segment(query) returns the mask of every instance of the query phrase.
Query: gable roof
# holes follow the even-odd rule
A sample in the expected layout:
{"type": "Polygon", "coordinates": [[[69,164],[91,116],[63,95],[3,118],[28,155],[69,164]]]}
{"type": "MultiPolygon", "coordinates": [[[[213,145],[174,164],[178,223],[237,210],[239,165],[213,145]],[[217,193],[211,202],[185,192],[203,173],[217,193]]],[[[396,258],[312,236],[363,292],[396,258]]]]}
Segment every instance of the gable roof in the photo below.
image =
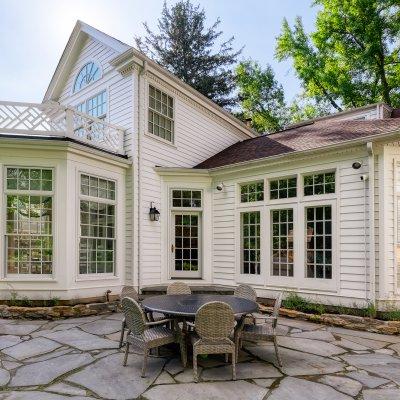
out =
{"type": "Polygon", "coordinates": [[[323,148],[334,145],[345,144],[358,139],[369,138],[381,135],[400,132],[400,119],[381,119],[379,120],[346,120],[342,121],[328,120],[312,121],[305,124],[295,126],[287,130],[242,141],[230,146],[194,167],[194,168],[207,169],[217,168],[260,159],[267,159],[274,156],[285,155],[292,153],[323,148]]]}
{"type": "Polygon", "coordinates": [[[238,129],[248,137],[256,137],[255,131],[233,115],[190,86],[148,57],[143,53],[129,45],[120,41],[109,35],[83,22],[78,20],[73,30],[55,71],[49,85],[42,102],[57,100],[63,84],[84,41],[89,36],[114,50],[119,54],[110,63],[115,67],[120,67],[120,64],[125,65],[133,59],[151,68],[156,74],[178,86],[179,90],[190,96],[198,103],[213,111],[212,112],[226,120],[232,125],[238,129]]]}
{"type": "Polygon", "coordinates": [[[62,86],[64,80],[77,56],[77,54],[86,38],[90,37],[102,43],[120,54],[131,48],[128,44],[124,43],[109,35],[104,33],[85,23],[78,20],[75,25],[53,75],[50,82],[43,99],[43,102],[54,100],[58,97],[59,91],[62,86]]]}

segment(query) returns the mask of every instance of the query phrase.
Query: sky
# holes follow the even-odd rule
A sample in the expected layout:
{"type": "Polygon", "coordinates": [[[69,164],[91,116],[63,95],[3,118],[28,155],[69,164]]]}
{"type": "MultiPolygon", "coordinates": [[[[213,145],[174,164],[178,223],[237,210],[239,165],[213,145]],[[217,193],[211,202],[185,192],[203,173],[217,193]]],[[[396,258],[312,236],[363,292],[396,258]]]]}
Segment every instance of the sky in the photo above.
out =
{"type": "MultiPolygon", "coordinates": [[[[0,101],[41,102],[47,87],[76,21],[81,20],[133,46],[135,37],[145,34],[142,24],[146,20],[151,28],[156,28],[164,0],[4,0],[0,0],[0,101]]],[[[301,89],[290,62],[277,62],[274,58],[275,41],[280,32],[283,18],[287,18],[292,26],[297,15],[302,16],[306,31],[312,31],[317,11],[310,0],[192,0],[204,7],[209,25],[219,17],[221,21],[220,28],[225,39],[234,36],[236,49],[245,46],[241,58],[251,58],[258,61],[263,65],[269,63],[274,69],[278,80],[284,87],[287,100],[292,99],[301,89]]],[[[177,0],[168,0],[167,4],[172,4],[177,0]]]]}

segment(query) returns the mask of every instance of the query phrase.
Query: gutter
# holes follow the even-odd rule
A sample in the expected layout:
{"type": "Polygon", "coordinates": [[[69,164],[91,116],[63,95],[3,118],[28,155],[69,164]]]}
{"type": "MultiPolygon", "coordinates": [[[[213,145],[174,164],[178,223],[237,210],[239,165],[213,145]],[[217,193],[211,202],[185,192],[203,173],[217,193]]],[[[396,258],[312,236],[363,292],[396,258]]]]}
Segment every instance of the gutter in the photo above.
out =
{"type": "MultiPolygon", "coordinates": [[[[368,154],[369,178],[369,220],[370,224],[369,229],[369,255],[370,277],[370,300],[374,306],[376,304],[376,293],[375,289],[376,283],[376,274],[375,251],[375,167],[375,159],[373,149],[373,143],[369,141],[366,145],[368,154]]],[[[367,287],[366,289],[366,298],[368,301],[367,287]]]]}
{"type": "Polygon", "coordinates": [[[390,139],[394,139],[399,140],[400,136],[400,127],[398,131],[397,131],[386,134],[378,134],[350,140],[343,142],[311,149],[301,150],[281,154],[273,156],[269,156],[255,159],[221,166],[212,168],[197,168],[197,170],[209,171],[210,174],[215,175],[227,169],[244,167],[253,168],[266,162],[276,163],[280,162],[284,162],[292,158],[303,155],[306,156],[324,151],[337,150],[353,145],[367,144],[369,142],[376,141],[377,139],[390,141],[390,139]]]}

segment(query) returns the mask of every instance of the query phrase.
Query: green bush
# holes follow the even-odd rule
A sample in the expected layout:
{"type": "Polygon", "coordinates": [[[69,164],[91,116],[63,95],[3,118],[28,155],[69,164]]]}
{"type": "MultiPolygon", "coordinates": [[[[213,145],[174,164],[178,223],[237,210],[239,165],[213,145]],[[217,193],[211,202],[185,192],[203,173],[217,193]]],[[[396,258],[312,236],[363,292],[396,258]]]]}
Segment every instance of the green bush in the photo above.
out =
{"type": "Polygon", "coordinates": [[[295,293],[290,293],[287,297],[282,303],[285,308],[292,309],[303,312],[307,313],[316,314],[320,315],[326,313],[326,309],[324,305],[320,304],[312,303],[305,299],[295,293]]]}

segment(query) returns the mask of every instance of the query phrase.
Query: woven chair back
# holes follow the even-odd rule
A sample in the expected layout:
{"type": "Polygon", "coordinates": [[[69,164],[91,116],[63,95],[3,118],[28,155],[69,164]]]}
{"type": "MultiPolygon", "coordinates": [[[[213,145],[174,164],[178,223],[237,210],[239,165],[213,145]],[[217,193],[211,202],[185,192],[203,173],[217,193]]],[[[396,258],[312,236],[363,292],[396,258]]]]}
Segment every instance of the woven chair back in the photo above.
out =
{"type": "Polygon", "coordinates": [[[210,302],[205,304],[197,311],[195,319],[195,328],[198,335],[203,339],[215,341],[228,338],[234,327],[235,320],[233,310],[227,303],[221,302],[210,302]]]}
{"type": "Polygon", "coordinates": [[[142,335],[146,327],[146,319],[143,311],[139,304],[133,299],[125,296],[122,300],[122,308],[125,318],[125,322],[128,329],[135,335],[142,335]]]}
{"type": "Polygon", "coordinates": [[[235,288],[234,295],[234,296],[250,300],[256,302],[257,300],[257,294],[254,289],[250,286],[245,284],[240,284],[239,286],[235,288]]]}
{"type": "Polygon", "coordinates": [[[167,295],[178,295],[191,294],[191,290],[189,286],[186,283],[177,281],[170,284],[167,288],[167,295]]]}
{"type": "Polygon", "coordinates": [[[122,290],[121,291],[121,296],[120,294],[121,301],[124,297],[128,297],[133,299],[136,301],[138,301],[139,295],[138,297],[138,293],[133,286],[123,286],[122,290]]]}
{"type": "Polygon", "coordinates": [[[283,295],[282,292],[280,292],[277,297],[274,304],[273,313],[272,315],[277,318],[274,321],[274,326],[278,325],[277,324],[277,319],[279,316],[279,311],[281,306],[282,300],[283,295]]]}

